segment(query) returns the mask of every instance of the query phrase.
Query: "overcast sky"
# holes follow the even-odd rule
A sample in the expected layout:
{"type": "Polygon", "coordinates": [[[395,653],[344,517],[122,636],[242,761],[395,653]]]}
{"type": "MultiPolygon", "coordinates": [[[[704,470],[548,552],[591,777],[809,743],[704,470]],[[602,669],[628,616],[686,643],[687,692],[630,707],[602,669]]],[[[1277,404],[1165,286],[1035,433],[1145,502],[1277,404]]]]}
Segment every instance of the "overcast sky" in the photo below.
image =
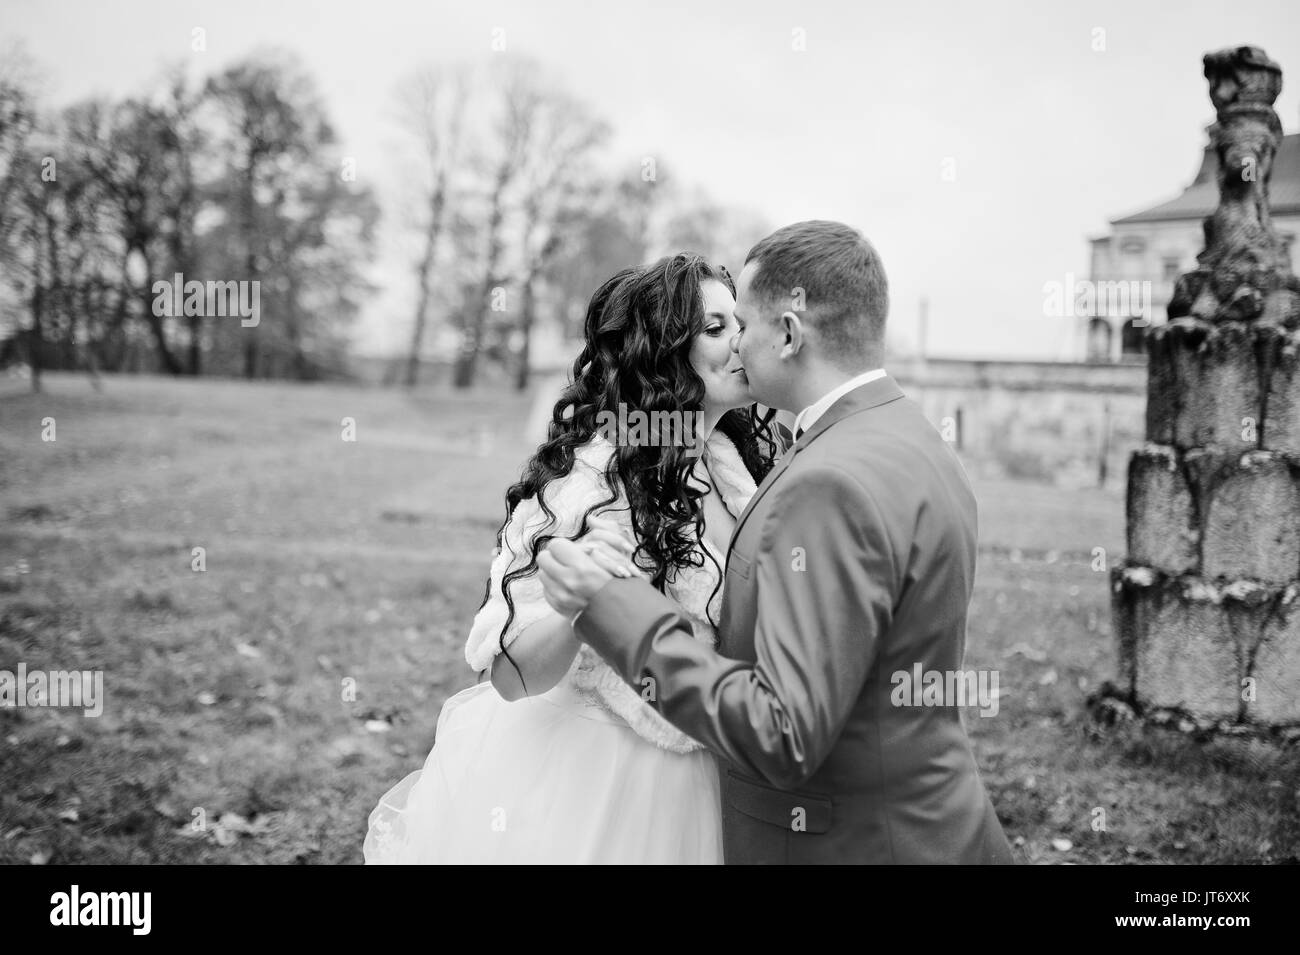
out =
{"type": "MultiPolygon", "coordinates": [[[[505,30],[507,53],[530,54],[559,73],[616,127],[608,160],[637,168],[647,155],[724,201],[754,206],[776,224],[810,218],[842,219],[864,230],[882,254],[893,288],[892,322],[901,343],[913,340],[919,298],[930,300],[929,352],[936,355],[1072,358],[1069,321],[1043,317],[1043,284],[1088,273],[1087,237],[1104,232],[1108,220],[1174,195],[1192,180],[1213,114],[1200,68],[1203,52],[1231,45],[1260,44],[1283,69],[1286,84],[1277,105],[1286,132],[1296,131],[1300,114],[1300,4],[1292,0],[1061,2],[856,2],[845,0],[447,2],[443,0],[369,0],[365,2],[0,0],[0,39],[21,38],[46,72],[50,102],[58,105],[96,93],[123,95],[143,89],[167,62],[187,59],[203,75],[263,46],[293,49],[318,82],[347,151],[382,197],[394,194],[392,99],[398,77],[424,62],[489,56],[494,28],[505,30]],[[189,50],[193,27],[206,29],[207,52],[189,50]],[[793,50],[794,30],[803,30],[806,50],[793,50]]],[[[401,345],[410,322],[407,264],[390,261],[378,273],[402,284],[374,297],[357,340],[369,351],[401,345]]],[[[728,265],[739,265],[747,249],[737,247],[728,265]]]]}

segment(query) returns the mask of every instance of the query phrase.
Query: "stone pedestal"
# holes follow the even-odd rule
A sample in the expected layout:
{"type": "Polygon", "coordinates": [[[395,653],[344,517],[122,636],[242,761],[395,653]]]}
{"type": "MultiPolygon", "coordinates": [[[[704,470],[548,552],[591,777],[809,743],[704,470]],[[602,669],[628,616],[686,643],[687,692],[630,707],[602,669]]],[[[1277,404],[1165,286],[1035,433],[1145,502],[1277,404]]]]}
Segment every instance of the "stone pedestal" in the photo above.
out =
{"type": "Polygon", "coordinates": [[[1271,105],[1281,87],[1281,72],[1259,49],[1246,47],[1206,55],[1205,72],[1219,119],[1210,132],[1219,156],[1220,205],[1205,222],[1206,245],[1197,269],[1180,278],[1169,307],[1169,324],[1150,330],[1146,446],[1132,456],[1128,474],[1126,563],[1111,573],[1121,688],[1140,707],[1181,711],[1198,719],[1277,726],[1300,723],[1300,284],[1291,273],[1268,211],[1268,178],[1281,130],[1271,105]]]}

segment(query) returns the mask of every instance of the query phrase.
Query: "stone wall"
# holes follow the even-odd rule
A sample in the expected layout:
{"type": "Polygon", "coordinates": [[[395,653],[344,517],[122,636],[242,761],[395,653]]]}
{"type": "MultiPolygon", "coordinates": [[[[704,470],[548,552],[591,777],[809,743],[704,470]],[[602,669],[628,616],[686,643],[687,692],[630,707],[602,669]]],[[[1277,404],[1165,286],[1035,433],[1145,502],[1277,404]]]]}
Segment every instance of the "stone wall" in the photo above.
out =
{"type": "Polygon", "coordinates": [[[957,448],[970,474],[986,477],[1015,477],[1051,482],[1066,486],[1122,483],[1128,456],[1142,444],[1145,407],[1146,365],[1107,365],[1076,363],[934,359],[926,361],[892,359],[886,366],[910,398],[918,402],[928,417],[957,448]]]}

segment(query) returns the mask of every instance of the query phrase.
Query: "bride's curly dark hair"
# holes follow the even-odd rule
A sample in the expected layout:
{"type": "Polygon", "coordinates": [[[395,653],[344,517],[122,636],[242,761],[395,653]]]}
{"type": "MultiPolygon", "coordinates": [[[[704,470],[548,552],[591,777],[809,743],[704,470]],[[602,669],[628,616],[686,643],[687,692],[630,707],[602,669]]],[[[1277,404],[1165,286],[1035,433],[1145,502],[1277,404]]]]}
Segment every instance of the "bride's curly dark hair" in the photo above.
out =
{"type": "MultiPolygon", "coordinates": [[[[592,297],[585,318],[585,345],[572,367],[572,380],[554,406],[547,437],[524,467],[520,479],[505,492],[507,517],[497,534],[497,550],[518,503],[537,496],[549,522],[532,537],[528,564],[505,574],[501,588],[509,613],[498,640],[511,665],[503,640],[516,614],[510,584],[537,572],[537,556],[555,535],[546,532],[558,521],[541,492],[550,482],[568,475],[574,466],[575,452],[598,432],[598,417],[602,411],[683,412],[702,411],[706,387],[689,362],[692,343],[706,325],[700,283],[710,279],[722,282],[734,295],[735,285],[726,269],[710,265],[698,254],[682,252],[646,266],[624,269],[605,282],[592,297]]],[[[686,454],[697,438],[641,447],[618,442],[604,473],[610,497],[590,505],[573,540],[588,533],[588,517],[616,502],[622,484],[639,544],[633,559],[646,555],[654,568],[650,583],[661,592],[677,567],[702,565],[707,552],[697,544],[703,534],[703,491],[687,482],[696,459],[686,454]]],[[[780,448],[771,426],[774,410],[759,418],[755,404],[725,413],[715,427],[731,440],[756,484],[767,475],[780,448]]],[[[669,420],[685,420],[695,428],[697,413],[669,420]]],[[[480,609],[492,595],[490,575],[480,609]]]]}

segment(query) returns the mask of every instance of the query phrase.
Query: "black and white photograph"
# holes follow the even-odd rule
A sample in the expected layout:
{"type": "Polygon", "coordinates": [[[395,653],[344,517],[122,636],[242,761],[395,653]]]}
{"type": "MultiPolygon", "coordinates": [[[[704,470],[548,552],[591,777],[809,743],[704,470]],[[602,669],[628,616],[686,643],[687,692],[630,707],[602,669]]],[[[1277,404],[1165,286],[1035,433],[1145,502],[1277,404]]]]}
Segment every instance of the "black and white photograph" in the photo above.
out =
{"type": "Polygon", "coordinates": [[[231,867],[301,865],[854,865],[1102,867],[1139,887],[1092,911],[1098,925],[1249,928],[1253,897],[1224,872],[1300,864],[1300,10],[1291,0],[857,3],[850,0],[217,2],[0,0],[0,862],[61,885],[36,922],[150,934],[147,897],[110,905],[108,867],[231,867]]]}

